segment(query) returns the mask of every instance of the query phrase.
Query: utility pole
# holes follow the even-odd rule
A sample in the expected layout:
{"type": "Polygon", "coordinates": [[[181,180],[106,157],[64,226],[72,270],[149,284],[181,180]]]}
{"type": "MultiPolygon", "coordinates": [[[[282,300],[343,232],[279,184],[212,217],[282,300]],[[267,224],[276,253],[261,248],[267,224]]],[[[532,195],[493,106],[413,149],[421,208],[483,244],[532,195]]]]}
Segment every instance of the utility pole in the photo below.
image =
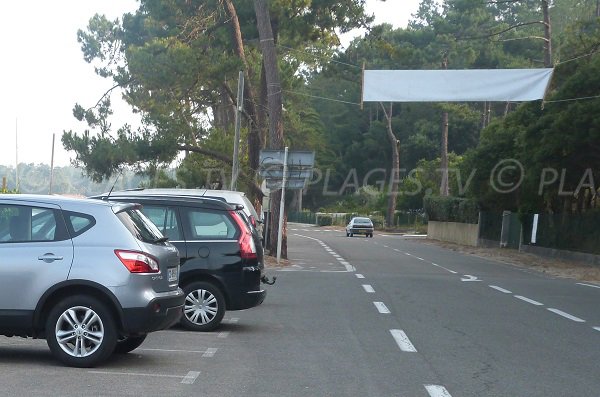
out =
{"type": "Polygon", "coordinates": [[[50,173],[49,193],[50,196],[52,194],[53,182],[53,171],[54,155],[55,137],[55,133],[53,133],[52,140],[51,158],[50,173]]]}
{"type": "Polygon", "coordinates": [[[235,134],[233,158],[232,173],[231,186],[231,190],[237,190],[237,180],[239,173],[239,144],[240,140],[241,118],[241,113],[243,106],[244,75],[243,71],[239,71],[238,83],[237,98],[236,110],[235,115],[235,134]]]}
{"type": "MultiPolygon", "coordinates": [[[[442,128],[441,151],[441,162],[440,166],[441,170],[441,174],[440,196],[449,196],[448,177],[448,123],[449,125],[448,116],[448,112],[444,111],[442,115],[442,128]]],[[[448,60],[447,53],[445,53],[442,62],[442,69],[447,70],[448,66],[448,60]]]]}
{"type": "Polygon", "coordinates": [[[15,180],[16,186],[16,190],[18,193],[19,189],[19,184],[18,163],[18,120],[16,117],[15,122],[15,176],[16,182],[15,180]]]}

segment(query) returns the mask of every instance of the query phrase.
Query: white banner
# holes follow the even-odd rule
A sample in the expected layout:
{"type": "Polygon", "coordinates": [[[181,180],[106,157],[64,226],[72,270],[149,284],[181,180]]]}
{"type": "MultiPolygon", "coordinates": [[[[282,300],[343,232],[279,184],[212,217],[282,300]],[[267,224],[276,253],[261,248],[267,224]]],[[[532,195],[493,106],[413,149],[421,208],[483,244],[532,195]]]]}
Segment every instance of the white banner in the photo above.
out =
{"type": "Polygon", "coordinates": [[[516,102],[543,99],[553,73],[552,67],[543,69],[484,69],[462,70],[364,70],[363,101],[368,102],[456,102],[487,101],[516,102]]]}

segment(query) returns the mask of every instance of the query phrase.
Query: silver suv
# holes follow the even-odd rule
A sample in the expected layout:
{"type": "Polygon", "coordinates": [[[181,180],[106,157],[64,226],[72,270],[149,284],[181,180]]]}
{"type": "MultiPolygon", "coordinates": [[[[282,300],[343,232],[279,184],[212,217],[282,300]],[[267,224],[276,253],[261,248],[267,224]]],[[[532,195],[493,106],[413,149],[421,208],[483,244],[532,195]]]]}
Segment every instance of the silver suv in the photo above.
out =
{"type": "Polygon", "coordinates": [[[66,365],[78,367],[90,367],[98,364],[114,353],[126,353],[138,347],[144,340],[147,333],[169,327],[180,319],[185,296],[178,286],[179,268],[179,252],[142,213],[137,205],[38,195],[0,195],[0,335],[45,338],[52,354],[66,365]]]}

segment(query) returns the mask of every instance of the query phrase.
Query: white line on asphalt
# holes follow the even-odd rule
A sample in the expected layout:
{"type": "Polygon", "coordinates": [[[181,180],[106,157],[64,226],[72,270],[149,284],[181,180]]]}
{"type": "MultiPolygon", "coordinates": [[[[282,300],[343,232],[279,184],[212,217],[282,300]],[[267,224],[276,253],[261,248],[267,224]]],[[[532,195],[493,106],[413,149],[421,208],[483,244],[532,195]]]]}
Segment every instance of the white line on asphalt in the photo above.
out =
{"type": "Polygon", "coordinates": [[[238,322],[239,320],[239,318],[233,317],[232,318],[223,320],[223,322],[230,323],[230,324],[234,324],[238,322]]]}
{"type": "Polygon", "coordinates": [[[425,388],[431,397],[451,397],[450,393],[445,389],[445,387],[438,385],[424,385],[425,388]]]}
{"type": "Polygon", "coordinates": [[[547,310],[566,318],[576,322],[585,322],[585,320],[569,314],[560,310],[552,308],[547,308],[547,310]]]}
{"type": "Polygon", "coordinates": [[[377,309],[381,314],[388,314],[392,313],[390,311],[383,302],[373,302],[377,309]]]}
{"type": "Polygon", "coordinates": [[[395,248],[393,250],[397,252],[399,252],[401,251],[395,248]]]}
{"type": "Polygon", "coordinates": [[[417,352],[416,348],[415,348],[404,331],[397,329],[393,329],[389,331],[392,335],[401,351],[408,352],[417,352]]]}
{"type": "Polygon", "coordinates": [[[514,295],[515,297],[516,298],[524,301],[534,305],[542,306],[544,304],[531,299],[518,295],[514,295]]]}
{"type": "Polygon", "coordinates": [[[457,274],[457,272],[444,267],[435,263],[432,263],[432,265],[433,265],[440,268],[445,270],[453,274],[457,274]]]}
{"type": "Polygon", "coordinates": [[[468,282],[472,282],[481,281],[483,280],[479,280],[476,276],[468,275],[464,275],[463,279],[462,277],[461,280],[461,281],[468,282]]]}
{"type": "Polygon", "coordinates": [[[575,283],[579,285],[591,287],[600,289],[600,286],[599,285],[595,285],[583,283],[575,283]]]}
{"type": "Polygon", "coordinates": [[[198,371],[189,371],[187,375],[182,379],[181,383],[186,384],[193,384],[196,380],[200,374],[200,372],[198,371]]]}
{"type": "Polygon", "coordinates": [[[345,262],[345,259],[339,256],[335,258],[337,259],[337,260],[342,263],[345,262]]]}
{"type": "Polygon", "coordinates": [[[345,264],[344,262],[344,265],[346,269],[347,272],[352,272],[356,271],[356,268],[353,266],[349,264],[345,264]]]}
{"type": "Polygon", "coordinates": [[[507,294],[511,294],[512,292],[503,288],[494,285],[490,285],[488,286],[496,290],[507,294]]]}
{"type": "Polygon", "coordinates": [[[600,331],[600,327],[593,327],[594,330],[599,331],[600,331]]]}
{"type": "Polygon", "coordinates": [[[91,370],[87,372],[89,373],[105,375],[114,375],[137,376],[154,377],[175,378],[184,378],[184,376],[176,375],[161,374],[151,373],[136,373],[124,372],[102,371],[97,371],[91,370]]]}
{"type": "Polygon", "coordinates": [[[356,273],[358,274],[355,274],[356,277],[360,279],[364,279],[365,278],[364,275],[360,274],[356,273]]]}
{"type": "Polygon", "coordinates": [[[419,260],[424,261],[424,259],[419,257],[414,257],[419,260]]]}
{"type": "Polygon", "coordinates": [[[405,252],[405,255],[410,256],[411,256],[413,255],[407,252],[405,252]]]}
{"type": "Polygon", "coordinates": [[[365,292],[370,293],[375,293],[375,291],[372,286],[368,284],[365,284],[361,286],[364,288],[365,292]]]}
{"type": "Polygon", "coordinates": [[[386,245],[383,245],[384,248],[390,248],[386,245]]]}
{"type": "Polygon", "coordinates": [[[216,348],[207,348],[205,353],[201,356],[204,357],[214,357],[214,356],[218,349],[216,348]]]}
{"type": "Polygon", "coordinates": [[[228,331],[222,331],[224,332],[219,332],[217,336],[219,338],[226,338],[228,337],[230,332],[228,331]]]}
{"type": "Polygon", "coordinates": [[[168,349],[148,348],[139,348],[135,350],[138,351],[150,351],[174,353],[195,353],[204,354],[207,352],[204,350],[199,351],[193,350],[186,350],[168,349]]]}

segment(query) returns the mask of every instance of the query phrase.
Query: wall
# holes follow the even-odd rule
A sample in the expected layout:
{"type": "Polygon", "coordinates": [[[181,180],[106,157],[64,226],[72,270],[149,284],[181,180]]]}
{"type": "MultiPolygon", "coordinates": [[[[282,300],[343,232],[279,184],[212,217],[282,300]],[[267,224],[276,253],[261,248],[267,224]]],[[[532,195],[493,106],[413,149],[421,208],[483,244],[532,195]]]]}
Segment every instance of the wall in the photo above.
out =
{"type": "Polygon", "coordinates": [[[428,226],[428,238],[460,244],[472,246],[477,246],[478,238],[478,232],[479,228],[478,224],[473,224],[450,222],[445,222],[429,221],[428,226]]]}

